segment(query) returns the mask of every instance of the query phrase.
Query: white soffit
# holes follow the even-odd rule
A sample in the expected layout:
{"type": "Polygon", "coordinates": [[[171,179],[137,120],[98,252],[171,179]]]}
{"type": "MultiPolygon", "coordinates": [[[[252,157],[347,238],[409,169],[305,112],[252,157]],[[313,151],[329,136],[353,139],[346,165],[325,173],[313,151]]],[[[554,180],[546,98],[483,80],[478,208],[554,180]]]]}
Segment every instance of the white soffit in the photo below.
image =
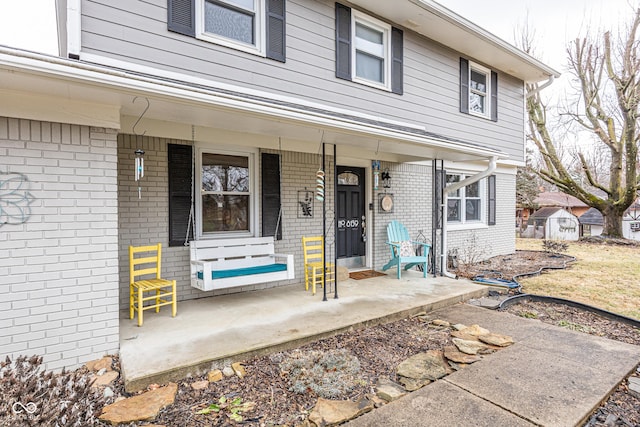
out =
{"type": "MultiPolygon", "coordinates": [[[[425,36],[443,45],[451,48],[474,60],[484,63],[516,77],[526,82],[538,82],[549,79],[550,76],[559,77],[560,73],[505,41],[453,12],[441,5],[431,0],[351,0],[352,4],[390,20],[407,29],[425,36]]],[[[471,7],[475,7],[479,3],[469,2],[471,7]]]]}

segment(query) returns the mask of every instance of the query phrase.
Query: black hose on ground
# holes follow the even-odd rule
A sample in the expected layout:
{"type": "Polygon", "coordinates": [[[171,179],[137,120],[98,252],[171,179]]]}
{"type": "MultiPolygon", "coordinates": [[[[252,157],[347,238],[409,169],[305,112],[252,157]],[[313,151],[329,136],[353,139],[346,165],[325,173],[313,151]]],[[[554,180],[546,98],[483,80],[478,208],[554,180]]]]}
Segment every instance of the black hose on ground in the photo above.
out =
{"type": "Polygon", "coordinates": [[[546,270],[557,270],[566,269],[568,263],[575,262],[577,258],[570,256],[566,256],[568,259],[564,261],[563,266],[545,266],[533,272],[518,274],[512,277],[512,282],[516,283],[518,286],[514,291],[516,294],[504,300],[497,306],[492,308],[498,310],[502,310],[514,304],[524,301],[540,302],[564,305],[580,309],[597,314],[610,320],[621,322],[640,329],[640,320],[621,315],[602,309],[575,301],[561,298],[522,293],[522,285],[518,282],[517,278],[537,276],[546,270]]]}

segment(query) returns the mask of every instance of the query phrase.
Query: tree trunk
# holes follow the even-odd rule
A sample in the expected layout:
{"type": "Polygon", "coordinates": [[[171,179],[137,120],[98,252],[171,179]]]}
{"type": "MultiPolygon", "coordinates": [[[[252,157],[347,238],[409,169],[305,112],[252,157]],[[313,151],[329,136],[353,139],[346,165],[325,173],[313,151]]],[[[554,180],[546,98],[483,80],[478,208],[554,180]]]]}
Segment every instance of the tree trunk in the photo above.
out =
{"type": "Polygon", "coordinates": [[[603,214],[604,218],[604,224],[603,235],[610,237],[623,238],[622,225],[622,221],[623,213],[618,212],[614,209],[607,209],[605,214],[603,214]]]}

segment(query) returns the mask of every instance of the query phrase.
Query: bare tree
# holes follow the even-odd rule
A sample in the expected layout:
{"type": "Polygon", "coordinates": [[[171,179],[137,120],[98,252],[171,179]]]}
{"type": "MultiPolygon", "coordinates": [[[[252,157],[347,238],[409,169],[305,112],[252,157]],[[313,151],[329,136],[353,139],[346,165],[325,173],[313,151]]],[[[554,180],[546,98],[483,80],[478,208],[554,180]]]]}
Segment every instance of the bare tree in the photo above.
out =
{"type": "Polygon", "coordinates": [[[599,209],[605,218],[604,234],[613,237],[622,237],[622,219],[625,211],[635,200],[640,187],[637,165],[640,137],[637,123],[640,101],[640,52],[638,44],[638,28],[640,24],[640,8],[634,13],[631,26],[615,40],[610,31],[592,37],[577,38],[567,49],[570,71],[579,89],[579,99],[563,114],[581,130],[576,133],[582,142],[572,158],[576,160],[574,167],[563,160],[558,148],[561,144],[553,135],[552,128],[547,122],[547,106],[543,103],[536,85],[527,85],[527,107],[530,136],[541,154],[541,162],[538,172],[542,179],[557,186],[561,191],[574,196],[588,205],[599,209]],[[608,162],[608,170],[603,170],[603,161],[608,162]],[[589,145],[592,155],[588,157],[589,145]]]}

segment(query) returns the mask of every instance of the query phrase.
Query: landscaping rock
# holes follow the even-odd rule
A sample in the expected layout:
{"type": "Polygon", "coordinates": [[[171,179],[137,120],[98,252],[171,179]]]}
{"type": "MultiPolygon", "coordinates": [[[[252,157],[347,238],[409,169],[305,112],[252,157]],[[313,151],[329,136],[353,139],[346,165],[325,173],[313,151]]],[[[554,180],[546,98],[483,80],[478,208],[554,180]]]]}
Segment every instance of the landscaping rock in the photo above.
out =
{"type": "Polygon", "coordinates": [[[455,324],[451,326],[453,327],[452,328],[458,331],[459,331],[463,329],[467,328],[467,325],[461,324],[455,324]]]}
{"type": "Polygon", "coordinates": [[[105,372],[103,375],[93,377],[96,378],[95,379],[91,387],[93,388],[97,388],[106,386],[110,384],[114,381],[119,377],[119,373],[116,371],[105,372]]]}
{"type": "Polygon", "coordinates": [[[399,364],[397,368],[397,373],[399,381],[408,391],[412,391],[430,383],[430,382],[443,377],[447,374],[447,366],[441,351],[435,350],[430,350],[424,353],[419,353],[407,359],[399,364]]]}
{"type": "Polygon", "coordinates": [[[431,322],[434,326],[449,327],[451,326],[450,322],[444,320],[436,319],[431,322]]]}
{"type": "Polygon", "coordinates": [[[230,377],[235,375],[235,372],[232,367],[228,366],[223,368],[222,372],[225,377],[230,377]]]}
{"type": "Polygon", "coordinates": [[[479,340],[487,344],[500,347],[506,347],[512,345],[514,342],[512,337],[493,333],[478,336],[479,340]]]}
{"type": "Polygon", "coordinates": [[[356,402],[348,400],[342,401],[336,401],[319,398],[308,419],[314,425],[318,427],[326,427],[335,426],[344,423],[372,410],[374,406],[367,398],[363,398],[356,402]]]}
{"type": "MultiPolygon", "coordinates": [[[[469,364],[474,363],[482,359],[480,356],[464,353],[458,350],[458,348],[454,346],[448,346],[444,348],[444,357],[450,361],[457,363],[469,364]]],[[[455,369],[460,369],[457,365],[455,369]]]]}
{"type": "Polygon", "coordinates": [[[192,389],[195,390],[202,390],[207,388],[209,384],[209,381],[207,380],[201,380],[203,381],[198,381],[191,384],[192,389]]]}
{"type": "Polygon", "coordinates": [[[105,399],[108,398],[113,397],[115,393],[114,392],[110,387],[105,387],[104,391],[103,392],[103,396],[105,399]]]}
{"type": "Polygon", "coordinates": [[[452,340],[454,344],[461,352],[466,354],[475,355],[484,351],[488,351],[489,347],[481,342],[477,341],[464,340],[459,338],[453,338],[452,340]]]}
{"type": "Polygon", "coordinates": [[[171,383],[167,386],[163,387],[114,403],[103,408],[102,413],[99,417],[99,419],[112,425],[116,425],[122,423],[128,423],[145,420],[153,420],[161,409],[173,404],[178,387],[176,383],[171,383]]]}
{"type": "Polygon", "coordinates": [[[223,379],[223,372],[218,369],[214,370],[213,370],[208,373],[207,378],[209,382],[217,382],[223,379]]]}
{"type": "Polygon", "coordinates": [[[490,334],[490,330],[483,328],[476,324],[475,324],[466,328],[459,330],[460,333],[465,334],[472,336],[478,337],[484,335],[490,334]]]}
{"type": "Polygon", "coordinates": [[[465,333],[462,331],[452,331],[451,334],[452,338],[458,338],[464,340],[471,341],[475,341],[479,342],[479,340],[477,336],[472,335],[465,333]]]}
{"type": "Polygon", "coordinates": [[[631,394],[640,399],[640,377],[629,377],[628,384],[629,390],[631,394]]]}
{"type": "Polygon", "coordinates": [[[394,382],[387,378],[380,378],[376,386],[376,395],[380,398],[387,402],[393,401],[407,394],[404,388],[400,385],[394,382]]]}
{"type": "Polygon", "coordinates": [[[247,374],[247,373],[244,367],[240,362],[237,362],[232,364],[232,368],[234,372],[239,378],[244,378],[247,374]]]}
{"type": "Polygon", "coordinates": [[[105,369],[105,371],[112,371],[112,358],[107,356],[100,359],[94,360],[86,363],[85,366],[88,370],[96,372],[102,370],[100,369],[105,369]]]}

